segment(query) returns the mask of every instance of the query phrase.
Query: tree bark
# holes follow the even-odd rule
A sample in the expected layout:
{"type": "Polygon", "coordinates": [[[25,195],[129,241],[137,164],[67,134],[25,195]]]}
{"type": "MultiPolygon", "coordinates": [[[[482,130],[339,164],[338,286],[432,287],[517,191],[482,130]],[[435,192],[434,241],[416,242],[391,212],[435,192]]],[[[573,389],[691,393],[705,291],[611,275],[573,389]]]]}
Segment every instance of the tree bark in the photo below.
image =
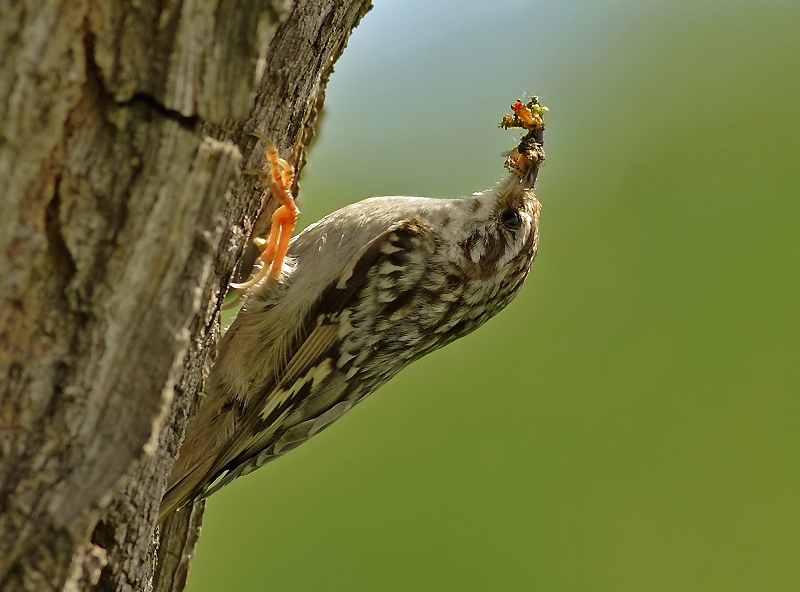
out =
{"type": "Polygon", "coordinates": [[[328,76],[353,27],[370,7],[370,0],[259,0],[248,3],[208,0],[118,2],[81,0],[0,0],[0,345],[0,590],[181,590],[202,517],[202,503],[164,525],[159,542],[154,525],[163,488],[217,344],[219,306],[239,256],[265,208],[265,197],[253,177],[237,175],[240,168],[262,167],[264,147],[246,133],[257,129],[273,140],[283,156],[302,168],[328,76]]]}

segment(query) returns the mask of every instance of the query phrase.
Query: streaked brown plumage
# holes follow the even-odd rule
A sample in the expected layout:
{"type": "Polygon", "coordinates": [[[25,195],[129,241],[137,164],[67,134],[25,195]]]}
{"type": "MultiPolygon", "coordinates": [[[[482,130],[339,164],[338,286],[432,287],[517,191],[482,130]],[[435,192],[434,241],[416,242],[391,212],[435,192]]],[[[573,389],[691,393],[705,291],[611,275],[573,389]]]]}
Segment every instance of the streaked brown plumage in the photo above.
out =
{"type": "Polygon", "coordinates": [[[200,410],[190,425],[161,507],[160,520],[190,500],[209,495],[241,475],[249,473],[315,435],[413,361],[476,329],[510,302],[527,275],[538,248],[540,206],[532,191],[542,154],[543,120],[529,111],[525,118],[504,118],[503,127],[524,127],[529,133],[507,159],[510,174],[493,189],[468,197],[450,200],[415,197],[384,197],[368,199],[334,212],[296,236],[289,246],[287,261],[277,279],[270,275],[249,290],[243,308],[223,338],[200,410]]]}

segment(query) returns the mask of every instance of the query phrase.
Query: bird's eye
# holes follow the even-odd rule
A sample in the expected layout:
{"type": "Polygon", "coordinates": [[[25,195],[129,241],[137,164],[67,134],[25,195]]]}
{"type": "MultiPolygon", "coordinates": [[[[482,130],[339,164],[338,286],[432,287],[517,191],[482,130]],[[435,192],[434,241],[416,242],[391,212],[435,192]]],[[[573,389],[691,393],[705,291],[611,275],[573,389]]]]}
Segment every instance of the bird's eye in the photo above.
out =
{"type": "Polygon", "coordinates": [[[519,212],[515,209],[507,209],[500,212],[500,219],[502,223],[507,229],[512,230],[516,230],[520,228],[522,224],[522,219],[519,212]]]}

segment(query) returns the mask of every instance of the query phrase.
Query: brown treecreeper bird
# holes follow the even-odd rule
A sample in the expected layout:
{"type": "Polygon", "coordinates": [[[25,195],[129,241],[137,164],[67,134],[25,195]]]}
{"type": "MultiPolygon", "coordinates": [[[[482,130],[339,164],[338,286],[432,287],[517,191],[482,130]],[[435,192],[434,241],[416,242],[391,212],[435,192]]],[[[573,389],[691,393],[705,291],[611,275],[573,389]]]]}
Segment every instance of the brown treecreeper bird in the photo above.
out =
{"type": "Polygon", "coordinates": [[[293,171],[270,144],[266,155],[271,174],[260,173],[282,205],[275,213],[270,237],[262,243],[261,268],[250,281],[233,286],[246,294],[243,308],[224,336],[199,411],[191,421],[161,505],[159,521],[188,502],[206,496],[290,450],[322,430],[413,361],[473,331],[512,301],[527,275],[538,249],[540,205],[532,191],[543,156],[544,109],[535,97],[527,104],[517,101],[499,126],[528,130],[519,145],[507,155],[508,176],[492,189],[463,198],[381,197],[366,199],[330,214],[288,242],[298,213],[291,197],[293,171]]]}

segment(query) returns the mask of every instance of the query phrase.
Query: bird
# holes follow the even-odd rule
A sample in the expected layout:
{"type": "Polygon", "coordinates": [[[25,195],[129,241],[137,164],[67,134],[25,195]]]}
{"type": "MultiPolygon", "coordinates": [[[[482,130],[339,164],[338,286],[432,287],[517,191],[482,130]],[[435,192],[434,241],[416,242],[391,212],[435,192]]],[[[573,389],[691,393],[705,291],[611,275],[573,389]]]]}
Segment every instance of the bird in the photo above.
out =
{"type": "Polygon", "coordinates": [[[159,522],[189,502],[202,499],[300,445],[332,423],[414,361],[473,331],[504,308],[517,294],[538,252],[540,204],[532,191],[543,159],[544,108],[535,96],[526,104],[517,101],[499,127],[528,131],[516,148],[506,155],[508,174],[494,188],[465,197],[450,199],[398,196],[368,198],[333,212],[287,241],[297,213],[289,191],[294,173],[270,143],[266,155],[271,173],[260,175],[282,204],[268,241],[262,241],[261,267],[248,282],[232,285],[243,294],[244,306],[223,336],[197,413],[190,422],[159,509],[159,522]]]}

